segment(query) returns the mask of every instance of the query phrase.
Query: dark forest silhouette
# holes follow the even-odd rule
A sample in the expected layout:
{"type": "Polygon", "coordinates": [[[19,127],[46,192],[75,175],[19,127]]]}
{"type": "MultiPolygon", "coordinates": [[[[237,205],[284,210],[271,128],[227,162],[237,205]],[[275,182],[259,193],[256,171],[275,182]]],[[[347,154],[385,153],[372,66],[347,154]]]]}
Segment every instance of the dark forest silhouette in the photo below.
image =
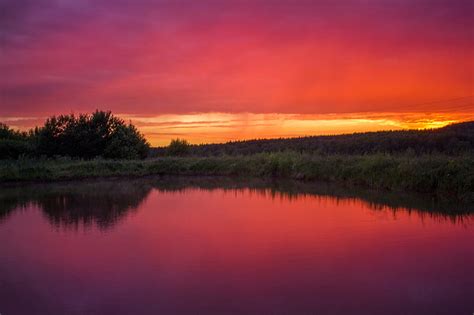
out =
{"type": "MultiPolygon", "coordinates": [[[[241,155],[247,155],[266,152],[294,151],[302,153],[310,153],[328,155],[334,154],[353,155],[382,153],[393,154],[403,153],[424,154],[440,154],[456,155],[474,151],[474,121],[449,125],[440,129],[417,130],[384,131],[348,134],[344,135],[322,136],[313,136],[294,138],[266,139],[241,141],[235,141],[219,144],[188,145],[186,150],[180,149],[180,153],[185,152],[189,155],[198,156],[241,155]]],[[[164,156],[171,153],[169,148],[152,148],[151,156],[164,156]]]]}

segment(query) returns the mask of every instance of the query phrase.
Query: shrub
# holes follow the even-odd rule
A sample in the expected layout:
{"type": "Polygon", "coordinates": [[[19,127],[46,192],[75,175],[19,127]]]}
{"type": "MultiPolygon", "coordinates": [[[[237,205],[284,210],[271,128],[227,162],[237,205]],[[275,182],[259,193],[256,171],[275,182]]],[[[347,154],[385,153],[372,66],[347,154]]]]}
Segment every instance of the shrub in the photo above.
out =
{"type": "Polygon", "coordinates": [[[167,148],[167,151],[168,155],[173,156],[184,156],[189,154],[190,150],[190,145],[188,141],[184,139],[180,139],[178,138],[172,140],[167,148]]]}

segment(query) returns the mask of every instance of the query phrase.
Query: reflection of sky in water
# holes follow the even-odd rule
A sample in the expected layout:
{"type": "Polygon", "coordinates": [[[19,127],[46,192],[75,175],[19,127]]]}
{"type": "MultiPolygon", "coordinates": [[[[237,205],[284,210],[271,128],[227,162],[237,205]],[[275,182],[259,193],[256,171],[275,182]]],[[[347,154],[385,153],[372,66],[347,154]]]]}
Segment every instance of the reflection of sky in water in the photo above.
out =
{"type": "Polygon", "coordinates": [[[276,193],[271,190],[190,188],[182,190],[136,181],[131,183],[80,184],[76,187],[70,184],[23,192],[28,198],[15,197],[2,194],[1,201],[10,199],[13,210],[0,222],[0,305],[4,314],[78,314],[233,313],[312,313],[393,314],[408,313],[453,314],[471,312],[470,299],[474,285],[472,241],[474,235],[471,214],[455,219],[431,212],[409,212],[400,208],[398,212],[389,206],[353,198],[339,198],[311,194],[301,195],[276,193]]]}

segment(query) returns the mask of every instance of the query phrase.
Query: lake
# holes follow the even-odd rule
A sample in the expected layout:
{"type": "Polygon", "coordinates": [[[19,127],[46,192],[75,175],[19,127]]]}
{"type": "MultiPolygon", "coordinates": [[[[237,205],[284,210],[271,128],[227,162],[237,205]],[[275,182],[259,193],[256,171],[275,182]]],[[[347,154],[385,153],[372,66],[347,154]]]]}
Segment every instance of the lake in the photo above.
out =
{"type": "Polygon", "coordinates": [[[472,314],[474,310],[474,215],[463,207],[409,196],[333,187],[328,185],[287,182],[261,182],[243,183],[233,180],[211,179],[168,179],[164,178],[14,186],[1,188],[0,196],[0,313],[4,315],[27,314],[350,314],[472,314]]]}

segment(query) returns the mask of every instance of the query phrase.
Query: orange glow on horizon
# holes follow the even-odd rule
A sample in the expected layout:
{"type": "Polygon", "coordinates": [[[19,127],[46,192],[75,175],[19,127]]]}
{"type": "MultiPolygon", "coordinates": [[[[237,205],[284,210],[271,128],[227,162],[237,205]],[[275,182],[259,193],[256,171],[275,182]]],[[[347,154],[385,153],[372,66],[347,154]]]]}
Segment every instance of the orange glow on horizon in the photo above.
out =
{"type": "MultiPolygon", "coordinates": [[[[270,138],[286,138],[319,135],[330,135],[372,131],[414,129],[430,129],[443,127],[449,124],[466,121],[474,120],[474,112],[458,113],[364,113],[334,114],[321,114],[317,115],[305,114],[285,114],[277,113],[269,114],[247,113],[212,113],[173,114],[150,116],[146,116],[119,114],[118,116],[135,124],[153,146],[165,146],[174,138],[183,138],[194,144],[213,143],[221,143],[231,141],[270,138]]],[[[46,118],[24,117],[0,117],[1,121],[14,128],[25,130],[42,124],[46,118]]]]}
{"type": "Polygon", "coordinates": [[[208,113],[204,114],[184,115],[167,115],[152,117],[134,117],[124,116],[136,124],[153,146],[161,146],[169,144],[170,140],[174,138],[184,138],[194,144],[211,143],[219,143],[231,141],[270,138],[286,138],[306,136],[345,134],[357,132],[363,132],[387,130],[418,129],[431,129],[443,127],[449,124],[464,121],[474,120],[474,113],[454,114],[395,113],[364,113],[342,114],[313,115],[291,114],[261,114],[243,113],[237,114],[208,113]]]}

